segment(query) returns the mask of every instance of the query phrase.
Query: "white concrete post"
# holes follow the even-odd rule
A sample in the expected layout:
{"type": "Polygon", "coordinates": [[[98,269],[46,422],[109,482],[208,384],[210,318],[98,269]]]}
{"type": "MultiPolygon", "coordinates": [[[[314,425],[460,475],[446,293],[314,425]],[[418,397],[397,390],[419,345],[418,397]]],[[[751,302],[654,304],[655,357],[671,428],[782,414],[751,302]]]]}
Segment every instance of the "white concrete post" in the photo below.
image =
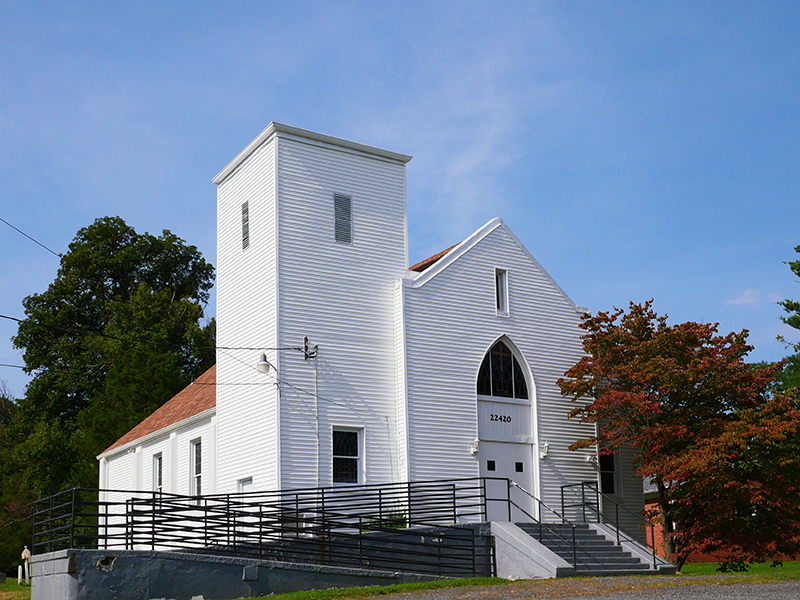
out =
{"type": "Polygon", "coordinates": [[[23,562],[24,567],[25,577],[26,584],[30,585],[30,566],[31,552],[25,545],[21,555],[23,562]]]}

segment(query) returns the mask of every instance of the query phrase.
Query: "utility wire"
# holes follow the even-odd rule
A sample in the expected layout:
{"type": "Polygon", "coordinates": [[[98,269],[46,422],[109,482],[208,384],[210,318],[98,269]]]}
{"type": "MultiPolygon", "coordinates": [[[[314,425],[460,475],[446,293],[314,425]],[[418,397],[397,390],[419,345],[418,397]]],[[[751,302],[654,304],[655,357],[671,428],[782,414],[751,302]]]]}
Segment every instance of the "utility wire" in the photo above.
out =
{"type": "Polygon", "coordinates": [[[32,241],[56,256],[63,259],[63,255],[54,251],[45,245],[21,230],[4,219],[0,218],[0,222],[1,221],[21,234],[32,241]]]}
{"type": "MultiPolygon", "coordinates": [[[[273,378],[276,383],[289,387],[295,390],[329,403],[356,412],[360,412],[359,410],[331,399],[320,396],[311,391],[307,390],[281,379],[276,375],[268,374],[268,376],[273,378]]],[[[256,367],[226,352],[222,352],[228,357],[256,371],[261,375],[263,375],[256,367]]],[[[217,383],[212,384],[208,383],[197,383],[197,385],[235,385],[235,383],[230,384],[222,383],[221,384],[217,383]]]]}
{"type": "MultiPolygon", "coordinates": [[[[323,397],[303,388],[269,374],[275,381],[264,383],[257,382],[249,383],[244,382],[216,383],[193,382],[193,385],[272,385],[276,383],[280,384],[322,401],[356,412],[363,412],[356,408],[343,404],[332,399],[323,397]]],[[[177,344],[173,344],[128,338],[122,338],[105,334],[92,332],[83,332],[62,327],[39,324],[45,327],[63,332],[86,336],[92,336],[132,343],[138,343],[169,347],[182,348],[177,344]]],[[[302,347],[278,347],[274,348],[258,347],[232,347],[210,346],[198,346],[198,348],[225,351],[236,350],[259,351],[269,351],[292,350],[304,352],[302,347]]],[[[255,370],[261,374],[254,366],[224,352],[229,357],[255,370]]],[[[22,319],[0,314],[0,318],[11,320],[21,323],[22,319]]],[[[0,365],[1,366],[17,367],[17,365],[0,365]]]]}
{"type": "MultiPolygon", "coordinates": [[[[131,343],[138,343],[164,347],[179,348],[183,348],[184,345],[131,338],[125,338],[97,332],[91,332],[76,330],[58,326],[39,323],[38,326],[62,332],[85,336],[91,336],[131,343]]],[[[299,347],[228,347],[201,345],[196,347],[200,349],[219,350],[233,350],[266,351],[294,350],[304,352],[304,349],[299,347]]],[[[0,318],[11,320],[20,323],[25,320],[14,317],[0,314],[0,318]]]]}

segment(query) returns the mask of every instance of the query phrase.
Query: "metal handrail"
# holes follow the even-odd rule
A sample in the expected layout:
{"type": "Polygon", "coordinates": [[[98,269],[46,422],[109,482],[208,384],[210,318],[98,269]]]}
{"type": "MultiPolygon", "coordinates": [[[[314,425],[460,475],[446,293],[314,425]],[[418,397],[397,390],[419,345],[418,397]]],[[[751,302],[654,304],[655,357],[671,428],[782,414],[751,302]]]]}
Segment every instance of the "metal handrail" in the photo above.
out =
{"type": "Polygon", "coordinates": [[[509,493],[511,486],[514,486],[535,501],[540,507],[544,506],[557,517],[561,519],[562,523],[570,526],[572,541],[570,542],[564,538],[554,529],[541,521],[541,509],[539,510],[540,518],[533,517],[524,509],[511,500],[510,493],[509,494],[509,502],[524,514],[535,521],[539,527],[539,541],[542,542],[542,527],[546,528],[549,532],[567,545],[571,545],[572,549],[573,561],[572,566],[577,570],[578,566],[577,557],[576,525],[568,521],[564,516],[560,514],[530,492],[512,480],[509,480],[509,493]]]}
{"type": "MultiPolygon", "coordinates": [[[[628,531],[621,526],[619,516],[619,509],[622,508],[622,510],[643,523],[643,527],[648,527],[650,530],[650,538],[652,541],[652,545],[645,539],[645,546],[651,549],[652,555],[653,569],[658,570],[655,536],[655,524],[641,515],[636,513],[620,503],[615,499],[600,491],[597,482],[590,481],[561,486],[562,492],[562,511],[565,510],[563,491],[564,489],[573,488],[577,486],[581,486],[581,506],[588,507],[596,512],[599,523],[605,523],[608,518],[600,509],[599,502],[599,498],[612,503],[615,508],[615,523],[613,523],[616,533],[616,543],[620,547],[620,531],[624,533],[630,541],[636,541],[635,537],[628,531]],[[586,487],[591,488],[598,499],[596,509],[585,500],[585,491],[586,487]]],[[[584,509],[584,522],[586,519],[584,509]]],[[[577,506],[573,504],[568,506],[577,506]]]]}
{"type": "Polygon", "coordinates": [[[396,568],[399,561],[407,570],[453,576],[496,574],[493,543],[487,532],[476,527],[487,518],[486,478],[463,478],[409,483],[211,495],[203,497],[135,491],[77,488],[34,502],[33,548],[38,552],[70,548],[114,548],[188,551],[347,566],[361,565],[373,568],[396,568]]]}

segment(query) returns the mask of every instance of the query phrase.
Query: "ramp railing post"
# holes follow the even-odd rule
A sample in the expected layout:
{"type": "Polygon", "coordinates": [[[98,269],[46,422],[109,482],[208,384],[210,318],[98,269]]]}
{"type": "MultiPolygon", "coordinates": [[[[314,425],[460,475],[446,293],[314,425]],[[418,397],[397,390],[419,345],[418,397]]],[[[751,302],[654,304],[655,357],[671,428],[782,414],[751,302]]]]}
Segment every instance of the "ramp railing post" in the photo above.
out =
{"type": "Polygon", "coordinates": [[[576,528],[574,524],[572,526],[572,540],[573,560],[573,564],[577,571],[577,553],[576,532],[576,528]]]}
{"type": "Polygon", "coordinates": [[[75,520],[76,498],[76,489],[72,487],[71,502],[71,514],[70,537],[70,548],[74,548],[75,528],[75,520]]]}
{"type": "Polygon", "coordinates": [[[507,494],[508,516],[508,521],[510,522],[512,521],[511,486],[511,480],[506,478],[507,486],[507,494]]]}

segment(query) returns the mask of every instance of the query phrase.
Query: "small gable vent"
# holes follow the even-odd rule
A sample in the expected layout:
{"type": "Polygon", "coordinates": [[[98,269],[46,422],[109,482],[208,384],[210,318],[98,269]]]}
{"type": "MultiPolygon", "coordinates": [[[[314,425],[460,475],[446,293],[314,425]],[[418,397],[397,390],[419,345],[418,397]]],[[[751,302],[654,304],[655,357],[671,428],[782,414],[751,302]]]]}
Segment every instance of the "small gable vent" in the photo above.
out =
{"type": "Polygon", "coordinates": [[[242,246],[243,250],[248,248],[250,243],[249,236],[249,202],[244,202],[241,207],[242,215],[242,246]]]}
{"type": "Polygon", "coordinates": [[[335,241],[350,244],[352,243],[352,206],[350,197],[338,194],[334,194],[334,201],[335,235],[335,241]]]}

